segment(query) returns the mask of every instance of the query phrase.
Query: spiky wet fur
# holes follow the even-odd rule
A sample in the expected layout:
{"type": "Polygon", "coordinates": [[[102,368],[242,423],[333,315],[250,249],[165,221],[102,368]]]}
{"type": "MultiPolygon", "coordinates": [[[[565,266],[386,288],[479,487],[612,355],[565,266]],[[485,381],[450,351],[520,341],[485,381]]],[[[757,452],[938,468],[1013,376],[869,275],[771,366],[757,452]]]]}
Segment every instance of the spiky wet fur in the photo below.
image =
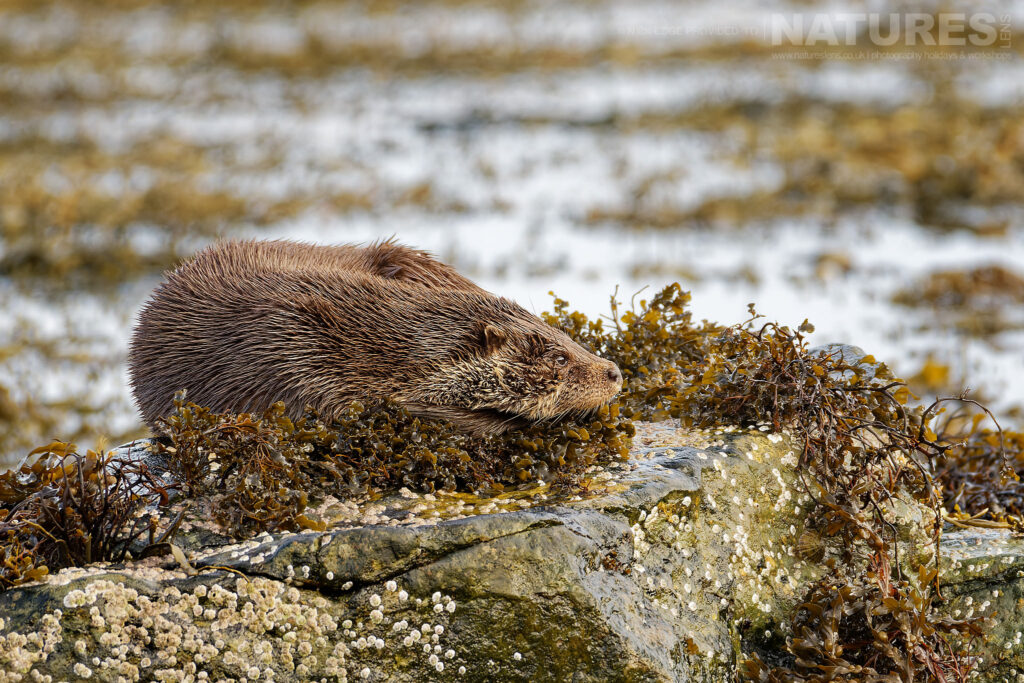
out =
{"type": "Polygon", "coordinates": [[[366,246],[327,247],[287,241],[244,241],[219,244],[205,250],[170,274],[141,311],[131,342],[128,363],[135,400],[148,424],[169,413],[174,392],[186,388],[189,399],[218,411],[258,411],[281,399],[295,417],[308,405],[326,417],[342,413],[353,400],[391,398],[418,415],[444,418],[473,433],[501,432],[511,426],[590,412],[610,400],[621,387],[621,376],[613,363],[595,356],[512,301],[489,294],[428,254],[387,241],[366,246]]]}

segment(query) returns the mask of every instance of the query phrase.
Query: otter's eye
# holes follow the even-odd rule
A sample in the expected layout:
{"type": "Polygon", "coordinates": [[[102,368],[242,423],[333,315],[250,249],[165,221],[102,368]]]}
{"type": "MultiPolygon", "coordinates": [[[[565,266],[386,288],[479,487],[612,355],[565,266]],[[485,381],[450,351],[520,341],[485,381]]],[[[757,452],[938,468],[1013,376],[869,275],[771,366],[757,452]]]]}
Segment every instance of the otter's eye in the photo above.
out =
{"type": "Polygon", "coordinates": [[[554,362],[556,365],[561,367],[567,365],[567,358],[563,355],[560,354],[554,357],[554,362]]]}

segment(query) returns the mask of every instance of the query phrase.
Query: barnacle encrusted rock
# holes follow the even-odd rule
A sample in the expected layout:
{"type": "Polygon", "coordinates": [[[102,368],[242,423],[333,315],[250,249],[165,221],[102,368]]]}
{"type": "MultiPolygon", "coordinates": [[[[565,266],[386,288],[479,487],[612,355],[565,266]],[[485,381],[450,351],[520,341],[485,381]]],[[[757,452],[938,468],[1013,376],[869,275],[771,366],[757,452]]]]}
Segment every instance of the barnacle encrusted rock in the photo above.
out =
{"type": "Polygon", "coordinates": [[[977,667],[978,680],[1014,682],[1024,680],[1024,572],[1024,538],[1014,537],[1006,530],[986,529],[967,529],[948,533],[943,536],[941,557],[945,604],[943,610],[956,619],[981,614],[992,615],[994,619],[984,638],[973,643],[972,654],[982,658],[977,667]]]}
{"type": "MultiPolygon", "coordinates": [[[[331,523],[327,531],[269,535],[236,544],[196,521],[183,525],[175,541],[188,557],[151,557],[124,565],[98,565],[60,572],[43,583],[20,586],[0,595],[0,680],[354,680],[731,681],[736,662],[752,650],[770,657],[787,636],[788,615],[836,552],[814,532],[810,501],[796,472],[797,452],[786,436],[730,429],[688,433],[663,423],[640,426],[631,460],[592,471],[583,492],[568,498],[553,496],[544,485],[487,499],[460,494],[417,495],[407,491],[360,504],[327,500],[314,512],[331,523]]],[[[984,611],[1020,598],[1021,578],[991,572],[1021,572],[1023,549],[1009,546],[1001,558],[961,576],[964,559],[949,561],[950,593],[984,611]],[[1007,584],[985,607],[979,604],[997,581],[1007,584]]],[[[900,512],[901,561],[909,568],[930,557],[930,511],[908,502],[900,512]]],[[[123,457],[144,457],[137,447],[123,457]]]]}

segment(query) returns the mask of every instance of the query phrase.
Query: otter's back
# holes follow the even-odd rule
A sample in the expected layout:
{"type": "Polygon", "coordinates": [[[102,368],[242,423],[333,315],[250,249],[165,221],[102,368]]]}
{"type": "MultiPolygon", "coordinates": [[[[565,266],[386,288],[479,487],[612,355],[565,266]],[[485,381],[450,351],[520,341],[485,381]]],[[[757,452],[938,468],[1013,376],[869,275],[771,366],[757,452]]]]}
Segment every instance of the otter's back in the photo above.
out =
{"type": "Polygon", "coordinates": [[[400,245],[391,240],[376,242],[364,247],[349,245],[319,245],[285,240],[253,241],[223,242],[200,252],[189,262],[179,268],[179,273],[194,270],[205,274],[223,271],[237,273],[257,271],[300,271],[330,275],[342,272],[358,272],[383,278],[436,288],[440,287],[479,292],[483,290],[449,266],[437,260],[427,252],[400,245]]]}
{"type": "MultiPolygon", "coordinates": [[[[130,345],[128,363],[135,400],[148,424],[169,413],[174,392],[186,388],[191,399],[219,411],[260,410],[281,399],[296,413],[308,403],[319,410],[318,395],[361,397],[360,383],[387,376],[389,382],[405,380],[400,362],[372,363],[385,350],[394,358],[424,360],[427,354],[452,344],[419,332],[413,323],[439,306],[448,317],[474,306],[450,305],[449,299],[493,297],[426,253],[386,242],[367,246],[321,246],[285,241],[243,241],[213,245],[169,274],[140,312],[130,345]]],[[[418,326],[444,335],[455,319],[418,326]]]]}

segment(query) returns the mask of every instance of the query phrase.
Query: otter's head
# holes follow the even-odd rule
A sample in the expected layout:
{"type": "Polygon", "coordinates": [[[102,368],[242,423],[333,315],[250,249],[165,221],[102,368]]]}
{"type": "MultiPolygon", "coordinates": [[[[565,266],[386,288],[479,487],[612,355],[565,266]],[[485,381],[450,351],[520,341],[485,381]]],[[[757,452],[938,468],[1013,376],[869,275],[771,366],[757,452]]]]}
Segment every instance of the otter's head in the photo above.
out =
{"type": "MultiPolygon", "coordinates": [[[[622,375],[616,365],[589,352],[560,331],[513,304],[511,314],[475,322],[447,362],[438,365],[413,389],[396,398],[418,414],[446,418],[475,433],[498,433],[510,427],[588,414],[608,402],[622,388],[622,375]]],[[[509,302],[502,302],[507,313],[509,302]]]]}

